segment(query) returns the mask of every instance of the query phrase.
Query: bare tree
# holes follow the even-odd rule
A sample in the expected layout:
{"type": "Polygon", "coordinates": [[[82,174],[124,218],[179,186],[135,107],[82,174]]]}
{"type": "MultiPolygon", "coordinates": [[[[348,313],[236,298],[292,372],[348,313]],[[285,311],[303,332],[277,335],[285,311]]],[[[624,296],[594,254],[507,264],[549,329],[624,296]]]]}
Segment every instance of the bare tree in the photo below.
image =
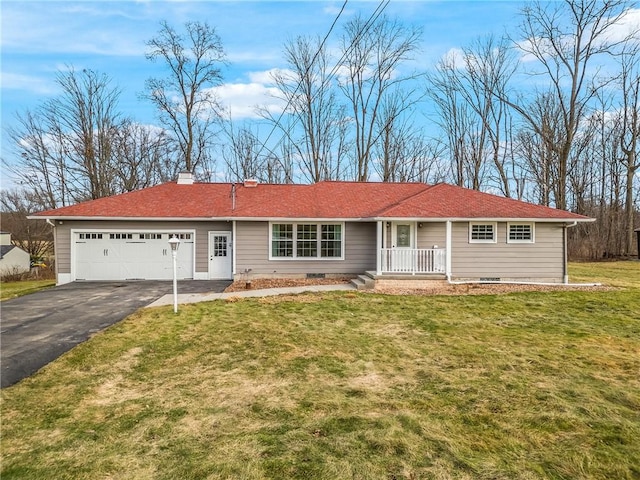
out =
{"type": "MultiPolygon", "coordinates": [[[[355,157],[354,162],[355,178],[358,182],[368,180],[373,147],[383,134],[379,129],[379,120],[385,97],[401,88],[412,76],[401,75],[398,69],[402,63],[412,59],[413,55],[417,50],[422,30],[407,26],[383,16],[374,21],[365,21],[361,16],[357,16],[346,25],[341,41],[342,56],[339,85],[348,102],[354,130],[355,157]]],[[[412,103],[411,97],[407,97],[407,101],[403,106],[408,108],[412,103]]]]}
{"type": "Polygon", "coordinates": [[[471,46],[464,49],[464,68],[461,72],[460,93],[476,114],[481,127],[478,137],[478,150],[474,155],[479,158],[485,156],[484,163],[491,163],[492,176],[497,179],[496,185],[506,197],[512,197],[511,186],[512,180],[509,175],[513,162],[510,148],[511,142],[512,122],[510,112],[506,104],[498,99],[506,94],[508,85],[517,67],[510,48],[505,38],[497,39],[492,35],[476,40],[471,46]]]}
{"type": "Polygon", "coordinates": [[[151,186],[177,178],[179,170],[179,165],[175,160],[175,147],[164,130],[127,121],[118,130],[115,135],[113,148],[117,167],[114,180],[118,192],[127,192],[151,186]]]}
{"type": "Polygon", "coordinates": [[[2,217],[2,224],[3,230],[11,231],[13,244],[18,246],[27,252],[33,257],[41,257],[52,251],[53,243],[52,227],[43,220],[28,220],[27,216],[46,208],[34,194],[26,189],[0,190],[0,209],[2,217]]]}
{"type": "Polygon", "coordinates": [[[262,182],[266,181],[263,175],[266,169],[264,162],[261,158],[262,145],[257,136],[251,131],[249,127],[243,127],[235,131],[232,123],[229,123],[230,127],[227,132],[227,142],[222,151],[222,156],[225,162],[227,169],[227,175],[230,181],[237,182],[241,182],[247,179],[256,179],[262,182]]]}
{"type": "Polygon", "coordinates": [[[14,174],[18,183],[31,191],[38,199],[38,203],[45,209],[68,205],[72,200],[69,189],[66,183],[66,157],[63,140],[56,138],[51,134],[43,116],[38,112],[28,111],[21,115],[17,115],[18,126],[7,130],[18,159],[17,163],[9,163],[3,160],[8,170],[14,174]]]}
{"type": "Polygon", "coordinates": [[[455,184],[478,190],[483,182],[487,169],[485,154],[486,130],[481,119],[472,105],[465,96],[464,92],[465,86],[462,76],[463,65],[458,65],[452,55],[441,59],[433,73],[428,76],[428,82],[427,91],[434,103],[438,116],[436,121],[443,133],[445,145],[451,161],[450,165],[451,171],[450,176],[455,184]]]}
{"type": "Polygon", "coordinates": [[[527,122],[521,128],[517,135],[517,149],[521,156],[521,166],[526,175],[533,183],[535,201],[543,205],[550,206],[560,184],[557,180],[558,176],[558,152],[554,147],[561,139],[562,129],[557,125],[560,120],[561,111],[553,94],[539,93],[529,106],[528,111],[528,116],[535,125],[527,122]]]}
{"type": "Polygon", "coordinates": [[[62,89],[62,94],[47,101],[35,111],[18,116],[19,126],[8,131],[20,162],[10,167],[20,183],[29,187],[45,206],[52,208],[72,202],[98,198],[118,193],[113,179],[118,166],[114,162],[113,147],[116,135],[123,122],[118,107],[119,89],[110,87],[110,79],[105,75],[87,69],[77,72],[73,68],[57,74],[56,81],[62,89]]]}
{"type": "Polygon", "coordinates": [[[510,148],[511,142],[512,122],[507,106],[500,98],[506,94],[508,84],[516,68],[506,40],[489,36],[477,40],[469,47],[462,49],[460,61],[453,54],[441,59],[434,73],[428,76],[428,92],[435,103],[439,118],[438,122],[445,133],[454,168],[453,175],[457,184],[475,189],[486,187],[486,178],[495,179],[493,187],[498,187],[506,196],[511,197],[513,164],[513,154],[510,148]]]}
{"type": "Polygon", "coordinates": [[[626,254],[634,251],[634,214],[635,210],[634,201],[634,179],[640,168],[640,44],[631,42],[618,58],[621,69],[618,81],[621,94],[621,102],[619,113],[619,119],[621,126],[619,138],[620,146],[623,155],[621,161],[625,169],[625,192],[626,254]]]}
{"type": "Polygon", "coordinates": [[[331,60],[323,41],[319,38],[314,40],[301,36],[285,44],[284,53],[289,69],[274,72],[273,78],[278,89],[280,97],[287,105],[287,112],[295,121],[286,123],[290,128],[283,128],[280,119],[275,119],[263,108],[262,115],[280,127],[294,149],[300,165],[300,170],[307,181],[314,182],[339,179],[345,150],[344,108],[338,105],[335,92],[332,88],[331,70],[330,66],[331,60]]]}
{"type": "Polygon", "coordinates": [[[147,43],[149,49],[146,56],[151,61],[161,60],[167,67],[170,73],[164,78],[151,78],[146,81],[147,97],[158,109],[161,121],[173,135],[183,158],[181,168],[191,171],[210,168],[207,164],[211,159],[209,152],[215,133],[213,125],[221,119],[221,108],[213,89],[222,83],[222,68],[225,64],[225,54],[220,38],[213,27],[201,22],[187,22],[185,26],[186,34],[182,36],[167,23],[163,22],[159,33],[147,43]]]}
{"type": "Polygon", "coordinates": [[[561,209],[567,208],[566,198],[569,170],[569,160],[581,120],[585,118],[589,103],[599,89],[609,80],[598,80],[596,62],[599,57],[613,53],[628,41],[630,36],[619,39],[612,36],[612,29],[619,24],[630,4],[625,0],[564,0],[558,3],[535,2],[523,8],[520,29],[521,41],[516,42],[521,51],[530,58],[535,66],[530,74],[545,77],[550,83],[551,87],[547,94],[553,96],[553,102],[558,108],[558,122],[553,131],[545,130],[530,113],[529,104],[519,99],[500,97],[518,112],[536,134],[541,137],[546,146],[553,150],[556,172],[554,191],[554,205],[561,209]]]}

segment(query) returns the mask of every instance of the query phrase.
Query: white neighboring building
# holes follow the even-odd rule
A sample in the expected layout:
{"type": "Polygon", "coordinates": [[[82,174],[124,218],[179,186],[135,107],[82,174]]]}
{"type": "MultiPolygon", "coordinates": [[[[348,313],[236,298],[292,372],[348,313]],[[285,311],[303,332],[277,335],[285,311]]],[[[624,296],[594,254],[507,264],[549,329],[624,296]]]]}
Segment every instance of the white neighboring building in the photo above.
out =
{"type": "Polygon", "coordinates": [[[19,247],[11,244],[11,233],[7,232],[0,232],[0,275],[22,272],[28,272],[30,269],[30,255],[19,247]]]}

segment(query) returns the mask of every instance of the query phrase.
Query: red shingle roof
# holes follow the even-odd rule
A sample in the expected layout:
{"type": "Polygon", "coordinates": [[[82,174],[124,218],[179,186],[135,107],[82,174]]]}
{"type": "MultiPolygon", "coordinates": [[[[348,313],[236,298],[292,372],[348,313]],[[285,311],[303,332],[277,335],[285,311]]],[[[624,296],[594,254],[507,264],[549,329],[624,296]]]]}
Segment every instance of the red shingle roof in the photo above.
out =
{"type": "Polygon", "coordinates": [[[349,219],[370,218],[483,218],[589,220],[585,216],[445,184],[430,185],[415,183],[322,182],[310,185],[287,185],[261,184],[255,187],[246,187],[241,184],[235,184],[235,209],[232,200],[232,183],[207,183],[181,184],[172,182],[136,191],[81,203],[35,214],[40,217],[53,218],[155,218],[198,219],[221,218],[345,218],[349,219]]]}

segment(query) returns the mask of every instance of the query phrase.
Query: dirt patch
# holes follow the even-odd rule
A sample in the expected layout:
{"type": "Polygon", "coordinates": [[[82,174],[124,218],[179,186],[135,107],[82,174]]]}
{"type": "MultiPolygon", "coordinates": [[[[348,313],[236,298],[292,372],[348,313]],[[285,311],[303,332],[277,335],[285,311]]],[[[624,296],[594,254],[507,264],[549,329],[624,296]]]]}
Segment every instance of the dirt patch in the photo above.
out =
{"type": "MultiPolygon", "coordinates": [[[[272,279],[267,278],[261,279],[252,279],[250,289],[254,290],[276,288],[292,287],[316,285],[328,285],[345,284],[349,283],[350,279],[349,277],[340,277],[338,278],[299,279],[278,278],[272,279]]],[[[242,280],[240,281],[236,281],[224,290],[226,292],[231,292],[246,291],[247,289],[246,281],[242,280]]]]}

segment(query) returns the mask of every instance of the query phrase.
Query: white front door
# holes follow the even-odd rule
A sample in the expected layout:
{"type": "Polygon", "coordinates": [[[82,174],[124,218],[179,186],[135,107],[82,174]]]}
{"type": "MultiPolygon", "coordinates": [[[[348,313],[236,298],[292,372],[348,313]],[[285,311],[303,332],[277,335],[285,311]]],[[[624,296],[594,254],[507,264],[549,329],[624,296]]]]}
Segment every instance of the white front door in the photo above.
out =
{"type": "Polygon", "coordinates": [[[393,248],[402,248],[409,249],[414,248],[414,224],[411,222],[393,222],[393,233],[392,244],[393,248]]]}
{"type": "Polygon", "coordinates": [[[209,279],[232,279],[232,257],[231,232],[209,232],[209,279]]]}
{"type": "Polygon", "coordinates": [[[391,267],[393,271],[400,272],[409,272],[414,270],[415,255],[414,254],[415,245],[414,238],[414,223],[410,222],[394,222],[392,230],[392,247],[394,250],[391,256],[391,267]]]}

